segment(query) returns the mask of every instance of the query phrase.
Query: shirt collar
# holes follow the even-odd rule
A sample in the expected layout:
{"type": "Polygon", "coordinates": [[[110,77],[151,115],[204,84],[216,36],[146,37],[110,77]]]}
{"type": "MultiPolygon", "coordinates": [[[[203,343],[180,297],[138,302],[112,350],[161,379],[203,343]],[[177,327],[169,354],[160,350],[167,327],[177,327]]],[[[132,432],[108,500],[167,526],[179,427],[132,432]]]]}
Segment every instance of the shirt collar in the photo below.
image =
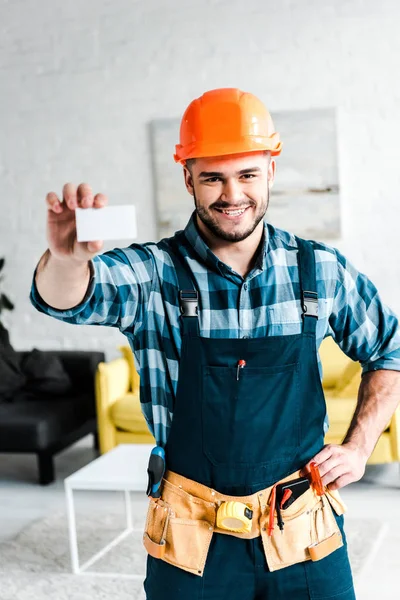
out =
{"type": "MultiPolygon", "coordinates": [[[[231,268],[220,260],[210,249],[202,237],[196,221],[196,211],[194,211],[184,231],[187,240],[203,263],[208,267],[219,272],[225,276],[239,276],[231,268]]],[[[268,225],[264,221],[264,226],[263,237],[261,241],[260,248],[254,268],[248,275],[246,279],[252,278],[254,276],[265,270],[266,257],[269,247],[269,236],[268,225]]]]}

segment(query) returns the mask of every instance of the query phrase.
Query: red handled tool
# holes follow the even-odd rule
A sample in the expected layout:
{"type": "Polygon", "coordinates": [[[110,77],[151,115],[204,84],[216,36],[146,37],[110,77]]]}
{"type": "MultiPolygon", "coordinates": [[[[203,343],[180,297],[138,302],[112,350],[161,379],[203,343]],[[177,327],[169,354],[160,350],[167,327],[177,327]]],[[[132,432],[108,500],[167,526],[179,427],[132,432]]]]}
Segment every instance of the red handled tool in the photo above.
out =
{"type": "Polygon", "coordinates": [[[311,462],[310,465],[310,472],[311,484],[317,495],[321,496],[324,495],[324,488],[317,464],[315,462],[311,462]]]}
{"type": "Polygon", "coordinates": [[[237,380],[239,380],[239,377],[240,369],[243,369],[246,365],[246,361],[242,359],[240,359],[237,364],[237,380]]]}
{"type": "Polygon", "coordinates": [[[285,504],[290,497],[291,497],[293,492],[292,491],[291,489],[287,488],[286,490],[285,488],[280,504],[280,508],[283,509],[285,504]]]}
{"type": "Polygon", "coordinates": [[[268,527],[268,536],[272,536],[274,528],[274,522],[275,510],[277,514],[277,523],[280,530],[282,533],[284,528],[284,524],[281,513],[279,499],[277,499],[277,489],[276,491],[277,484],[275,484],[272,489],[270,499],[270,507],[268,527]]]}
{"type": "Polygon", "coordinates": [[[271,492],[270,507],[269,519],[268,528],[268,536],[272,536],[272,535],[274,528],[274,518],[276,507],[276,486],[274,486],[271,492]]]}

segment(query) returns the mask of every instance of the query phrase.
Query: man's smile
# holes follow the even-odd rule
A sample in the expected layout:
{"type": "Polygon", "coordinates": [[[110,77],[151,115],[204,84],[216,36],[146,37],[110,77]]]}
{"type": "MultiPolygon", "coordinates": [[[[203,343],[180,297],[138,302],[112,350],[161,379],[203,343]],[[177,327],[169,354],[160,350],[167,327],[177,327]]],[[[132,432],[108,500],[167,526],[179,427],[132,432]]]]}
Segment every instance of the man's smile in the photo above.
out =
{"type": "Polygon", "coordinates": [[[238,221],[248,210],[251,206],[246,206],[248,207],[244,207],[235,209],[231,209],[219,208],[215,207],[215,210],[221,214],[226,218],[230,220],[238,221]]]}

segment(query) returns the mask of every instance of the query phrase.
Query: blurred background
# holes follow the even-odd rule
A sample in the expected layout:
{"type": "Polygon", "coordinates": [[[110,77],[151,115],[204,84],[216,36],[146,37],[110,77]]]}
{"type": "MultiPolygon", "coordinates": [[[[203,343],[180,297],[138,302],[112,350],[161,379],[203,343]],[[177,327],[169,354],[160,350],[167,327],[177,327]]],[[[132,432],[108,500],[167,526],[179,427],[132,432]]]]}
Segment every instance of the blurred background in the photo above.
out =
{"type": "MultiPolygon", "coordinates": [[[[399,188],[400,90],[400,3],[394,0],[207,0],[36,0],[0,0],[0,259],[5,259],[0,290],[16,307],[2,312],[0,321],[8,330],[15,350],[71,350],[75,380],[87,383],[88,420],[59,441],[60,435],[52,420],[53,412],[63,427],[80,411],[54,403],[36,414],[13,416],[26,408],[17,402],[0,405],[0,445],[5,453],[0,455],[0,541],[18,539],[0,546],[0,599],[93,598],[103,594],[121,600],[143,597],[115,580],[64,577],[70,571],[63,479],[98,456],[93,376],[100,360],[114,361],[126,340],[118,330],[103,327],[73,326],[46,317],[30,306],[29,295],[34,270],[46,247],[46,194],[51,190],[61,195],[64,183],[90,183],[94,192],[107,194],[111,205],[135,204],[139,242],[156,241],[175,225],[176,206],[190,214],[193,200],[188,194],[185,202],[182,169],[173,161],[174,145],[178,142],[180,118],[190,101],[212,88],[235,87],[255,94],[265,103],[282,134],[283,152],[277,160],[276,184],[267,216],[275,226],[301,225],[301,232],[337,247],[376,284],[384,301],[400,314],[399,188]],[[318,223],[314,194],[326,194],[326,203],[318,223]],[[84,377],[75,368],[84,362],[79,350],[88,350],[84,377]],[[44,422],[50,435],[45,453],[41,445],[44,422]],[[52,456],[80,439],[57,458],[57,476],[53,471],[52,456]],[[39,446],[28,445],[25,429],[38,438],[39,446]],[[40,483],[39,487],[34,452],[38,452],[40,483]]],[[[348,534],[362,600],[398,599],[396,579],[400,538],[399,493],[400,411],[382,437],[376,464],[368,464],[364,480],[345,489],[344,497],[350,508],[348,534]],[[384,553],[378,550],[385,537],[384,553]]],[[[93,498],[88,491],[85,497],[85,551],[89,556],[99,548],[100,525],[117,527],[108,495],[102,504],[97,491],[96,506],[104,509],[103,516],[93,515],[93,498]]],[[[137,407],[131,435],[122,439],[133,442],[143,441],[137,381],[129,352],[125,354],[129,408],[137,407]]],[[[358,394],[353,390],[349,405],[340,404],[340,432],[347,426],[358,394]]],[[[109,413],[102,411],[102,401],[109,407],[112,401],[96,389],[99,426],[110,425],[109,413]]],[[[124,429],[114,417],[112,442],[99,448],[103,453],[121,441],[124,429]]],[[[135,496],[138,532],[143,524],[145,505],[143,490],[135,496]]],[[[139,573],[145,573],[139,533],[138,541],[139,573]]],[[[131,244],[131,240],[105,244],[104,250],[131,244]]],[[[124,550],[116,559],[118,566],[129,554],[124,550]]],[[[338,372],[347,365],[338,359],[338,372]]]]}
{"type": "MultiPolygon", "coordinates": [[[[135,203],[137,209],[139,242],[158,240],[156,191],[150,125],[158,119],[179,119],[190,100],[215,87],[238,87],[259,96],[272,113],[334,108],[336,116],[338,178],[340,185],[341,235],[330,241],[374,280],[385,302],[400,312],[398,230],[400,170],[398,160],[400,80],[397,76],[400,52],[399,20],[400,5],[393,0],[324,0],[239,1],[215,0],[131,1],[123,0],[50,1],[0,0],[0,178],[1,184],[0,255],[6,258],[3,287],[17,308],[3,315],[15,348],[104,348],[108,359],[116,354],[116,345],[124,340],[121,333],[104,328],[75,327],[46,318],[31,307],[28,297],[34,268],[46,248],[45,222],[46,218],[45,197],[50,190],[60,193],[65,182],[90,183],[95,191],[107,194],[111,204],[135,203]]],[[[173,162],[174,146],[170,146],[170,171],[180,178],[180,167],[173,162]]]]}

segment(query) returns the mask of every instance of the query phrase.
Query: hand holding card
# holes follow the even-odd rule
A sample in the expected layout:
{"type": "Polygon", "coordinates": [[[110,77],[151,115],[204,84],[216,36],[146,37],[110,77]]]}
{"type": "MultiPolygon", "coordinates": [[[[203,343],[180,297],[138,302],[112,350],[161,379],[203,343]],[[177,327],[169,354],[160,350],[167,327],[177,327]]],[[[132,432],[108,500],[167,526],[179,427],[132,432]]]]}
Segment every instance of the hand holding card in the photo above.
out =
{"type": "Polygon", "coordinates": [[[54,259],[75,265],[80,263],[84,265],[96,255],[103,248],[103,242],[101,238],[86,242],[77,241],[76,224],[76,216],[75,212],[77,208],[86,209],[102,209],[108,205],[108,198],[105,194],[99,193],[94,194],[90,185],[85,183],[76,186],[70,182],[64,185],[61,198],[55,191],[49,192],[46,197],[47,211],[47,230],[48,250],[54,259]]]}

